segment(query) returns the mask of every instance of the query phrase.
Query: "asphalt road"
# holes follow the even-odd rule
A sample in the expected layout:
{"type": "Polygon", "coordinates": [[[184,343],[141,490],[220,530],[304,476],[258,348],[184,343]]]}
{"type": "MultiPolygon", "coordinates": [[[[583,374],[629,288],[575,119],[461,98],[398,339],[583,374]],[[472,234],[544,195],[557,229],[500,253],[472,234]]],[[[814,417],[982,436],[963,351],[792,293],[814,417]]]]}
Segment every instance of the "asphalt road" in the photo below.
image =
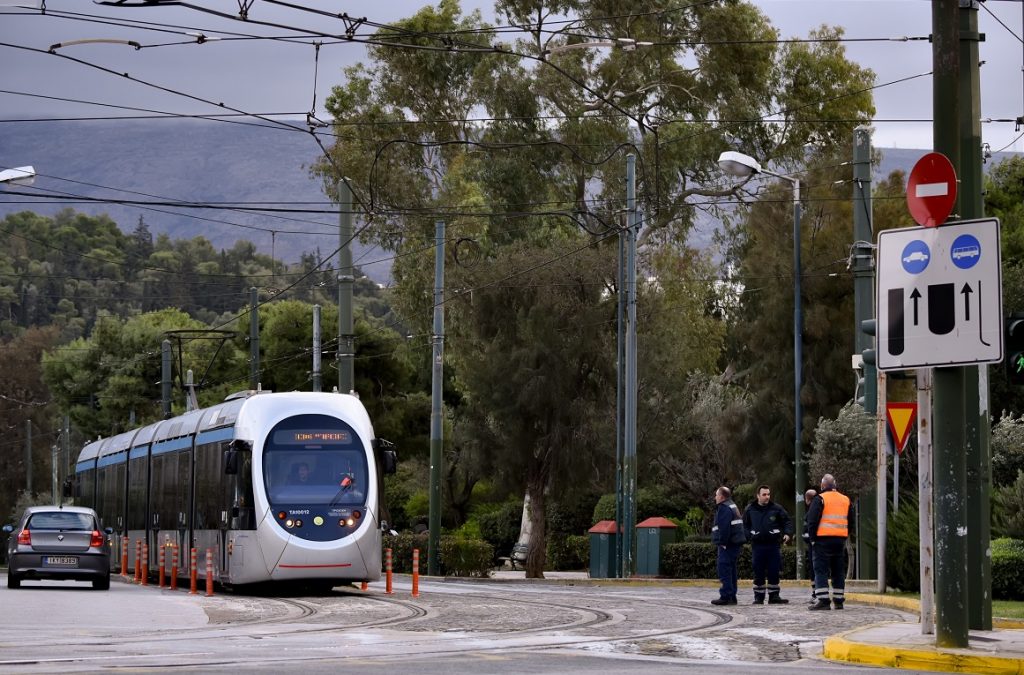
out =
{"type": "Polygon", "coordinates": [[[408,579],[398,579],[393,596],[384,594],[384,583],[372,584],[367,592],[345,586],[323,596],[195,595],[113,581],[110,591],[93,591],[86,583],[24,582],[21,590],[0,589],[0,673],[151,672],[177,670],[208,673],[251,672],[353,673],[412,672],[421,675],[440,673],[566,673],[679,671],[710,673],[813,671],[823,673],[879,672],[820,660],[822,638],[857,626],[908,618],[898,611],[849,604],[843,612],[808,612],[802,597],[785,606],[714,607],[707,602],[716,595],[714,589],[672,587],[663,585],[618,587],[577,584],[423,581],[417,598],[411,597],[408,579]]]}

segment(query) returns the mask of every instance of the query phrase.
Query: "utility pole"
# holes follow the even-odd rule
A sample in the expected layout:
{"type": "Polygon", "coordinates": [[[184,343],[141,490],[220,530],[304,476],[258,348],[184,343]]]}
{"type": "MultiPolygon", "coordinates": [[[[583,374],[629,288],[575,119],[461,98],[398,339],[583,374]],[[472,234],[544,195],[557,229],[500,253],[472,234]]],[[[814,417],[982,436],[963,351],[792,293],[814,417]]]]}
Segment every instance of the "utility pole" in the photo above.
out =
{"type": "MultiPolygon", "coordinates": [[[[614,577],[623,578],[623,535],[624,527],[623,462],[625,418],[624,411],[625,370],[624,311],[626,293],[625,288],[625,228],[620,225],[618,245],[617,286],[618,293],[617,312],[617,350],[616,365],[617,369],[616,388],[616,428],[615,483],[616,506],[615,517],[616,524],[615,547],[616,553],[614,577]]],[[[628,220],[624,221],[628,226],[628,220]]]]}
{"type": "Polygon", "coordinates": [[[430,428],[430,482],[428,548],[428,575],[433,576],[439,575],[439,545],[441,525],[442,492],[441,487],[443,452],[443,356],[444,334],[444,251],[445,221],[437,221],[435,225],[435,282],[434,287],[432,353],[432,406],[430,428]]]}
{"type": "Polygon", "coordinates": [[[352,253],[351,246],[353,235],[353,202],[351,188],[344,178],[338,182],[339,208],[339,238],[338,269],[337,273],[339,317],[338,322],[338,391],[345,394],[354,392],[354,372],[353,368],[354,346],[353,309],[352,305],[354,274],[352,267],[352,253]]]}
{"type": "Polygon", "coordinates": [[[312,383],[314,392],[321,392],[321,308],[319,304],[313,306],[313,364],[312,383]]]}
{"type": "Polygon", "coordinates": [[[29,496],[32,494],[32,470],[33,466],[32,457],[32,436],[31,421],[29,418],[26,422],[26,440],[25,451],[26,473],[26,489],[29,496]]]}
{"type": "Polygon", "coordinates": [[[637,458],[636,454],[637,366],[636,356],[637,346],[636,306],[637,302],[636,261],[637,231],[639,227],[639,219],[636,204],[635,155],[629,154],[627,158],[627,199],[626,270],[625,277],[627,330],[625,340],[625,418],[623,472],[624,501],[622,538],[623,542],[623,578],[631,577],[635,570],[633,549],[636,519],[636,492],[637,458]]]}
{"type": "MultiPolygon", "coordinates": [[[[873,338],[862,329],[862,322],[875,318],[874,299],[873,227],[872,204],[871,152],[872,148],[870,127],[859,126],[854,130],[853,157],[853,213],[854,233],[852,269],[854,280],[855,315],[854,328],[855,342],[854,357],[861,355],[874,347],[873,338]]],[[[876,545],[870,536],[865,536],[866,531],[862,526],[857,529],[857,544],[858,578],[880,578],[874,568],[877,558],[876,545]]],[[[863,407],[866,414],[873,416],[877,414],[877,378],[875,364],[867,362],[862,357],[860,366],[862,387],[863,407]]],[[[872,496],[868,494],[859,499],[857,512],[860,522],[877,522],[872,496]]],[[[797,485],[798,491],[804,487],[797,485]]]]}
{"type": "Polygon", "coordinates": [[[258,294],[258,289],[253,286],[250,290],[250,389],[254,391],[259,389],[260,377],[259,339],[258,294]]]}
{"type": "MultiPolygon", "coordinates": [[[[934,492],[935,510],[936,642],[938,646],[963,648],[968,647],[966,510],[963,501],[966,491],[964,414],[965,410],[965,368],[961,367],[934,368],[933,380],[934,430],[934,492]]],[[[932,0],[933,87],[933,144],[936,151],[945,154],[954,166],[960,166],[959,139],[960,99],[959,34],[959,0],[932,0]]]]}
{"type": "MultiPolygon", "coordinates": [[[[969,629],[992,630],[991,594],[990,517],[991,463],[988,400],[987,364],[964,368],[965,384],[965,447],[967,543],[967,564],[972,573],[967,576],[967,594],[969,629]]],[[[978,15],[979,3],[975,0],[961,0],[959,7],[959,93],[960,97],[959,134],[960,159],[957,174],[960,180],[959,201],[961,220],[984,218],[980,94],[979,42],[985,38],[978,31],[978,15]]]]}
{"type": "Polygon", "coordinates": [[[161,386],[163,419],[170,419],[172,416],[172,365],[171,345],[170,340],[164,339],[161,344],[162,366],[161,386]]]}

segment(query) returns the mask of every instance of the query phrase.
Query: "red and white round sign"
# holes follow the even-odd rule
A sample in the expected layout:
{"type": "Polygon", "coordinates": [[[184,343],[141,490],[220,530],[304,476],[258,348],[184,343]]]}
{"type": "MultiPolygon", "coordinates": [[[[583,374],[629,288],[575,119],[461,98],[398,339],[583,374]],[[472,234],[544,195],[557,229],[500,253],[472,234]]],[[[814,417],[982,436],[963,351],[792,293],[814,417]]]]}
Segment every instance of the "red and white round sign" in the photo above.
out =
{"type": "Polygon", "coordinates": [[[906,198],[909,211],[915,222],[922,226],[933,227],[944,223],[955,205],[957,193],[957,180],[954,167],[946,156],[937,152],[931,152],[920,158],[911,171],[907,187],[906,198]]]}

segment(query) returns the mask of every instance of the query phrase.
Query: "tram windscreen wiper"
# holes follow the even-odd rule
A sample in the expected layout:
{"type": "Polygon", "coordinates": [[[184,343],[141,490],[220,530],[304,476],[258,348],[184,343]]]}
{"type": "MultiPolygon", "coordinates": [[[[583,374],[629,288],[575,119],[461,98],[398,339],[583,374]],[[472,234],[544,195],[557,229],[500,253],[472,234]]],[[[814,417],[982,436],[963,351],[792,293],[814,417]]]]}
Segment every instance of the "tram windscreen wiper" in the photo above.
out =
{"type": "Polygon", "coordinates": [[[330,503],[331,507],[338,505],[345,494],[349,492],[355,485],[355,478],[350,474],[345,474],[342,478],[339,484],[340,485],[340,489],[330,503]]]}

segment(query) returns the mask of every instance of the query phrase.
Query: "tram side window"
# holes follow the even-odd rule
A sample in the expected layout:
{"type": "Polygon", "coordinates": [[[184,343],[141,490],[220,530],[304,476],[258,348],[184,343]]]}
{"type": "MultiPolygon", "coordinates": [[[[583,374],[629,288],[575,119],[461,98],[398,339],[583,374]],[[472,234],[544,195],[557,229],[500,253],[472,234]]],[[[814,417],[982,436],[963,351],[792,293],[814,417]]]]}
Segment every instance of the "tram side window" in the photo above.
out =
{"type": "Polygon", "coordinates": [[[232,477],[223,474],[222,458],[226,443],[216,442],[196,447],[195,480],[196,529],[218,529],[222,524],[222,512],[231,512],[228,502],[227,479],[232,477]]]}
{"type": "Polygon", "coordinates": [[[147,487],[148,483],[147,466],[147,456],[132,458],[129,464],[128,517],[127,528],[132,529],[145,529],[147,514],[147,487]]]}

